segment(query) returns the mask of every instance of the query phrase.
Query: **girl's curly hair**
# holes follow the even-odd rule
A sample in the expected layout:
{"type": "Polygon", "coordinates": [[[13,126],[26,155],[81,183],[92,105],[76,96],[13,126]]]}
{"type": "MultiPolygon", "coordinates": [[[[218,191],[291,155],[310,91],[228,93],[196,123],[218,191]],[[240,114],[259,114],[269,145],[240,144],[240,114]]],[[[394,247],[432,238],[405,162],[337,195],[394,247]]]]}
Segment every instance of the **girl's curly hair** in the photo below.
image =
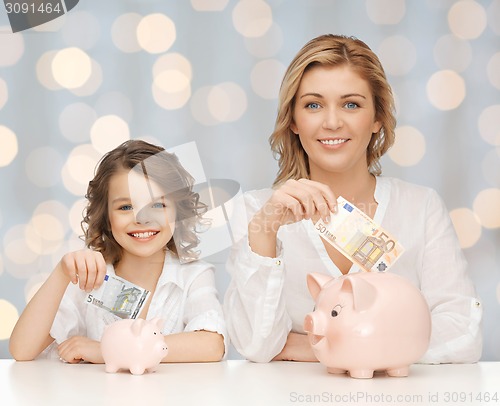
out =
{"type": "Polygon", "coordinates": [[[102,157],[96,168],[94,179],[89,182],[86,197],[88,201],[81,224],[84,233],[85,243],[87,247],[102,253],[106,261],[115,265],[119,262],[122,256],[122,248],[114,238],[111,229],[108,212],[108,195],[109,183],[112,176],[123,169],[137,171],[143,176],[157,183],[167,194],[167,198],[175,203],[176,209],[176,226],[173,236],[167,244],[165,248],[173,252],[183,259],[192,260],[197,258],[198,253],[195,249],[199,242],[197,231],[198,224],[203,221],[202,216],[207,211],[207,207],[204,203],[200,202],[198,193],[193,192],[194,178],[183,168],[175,154],[168,153],[164,148],[139,140],[128,140],[102,157]]]}

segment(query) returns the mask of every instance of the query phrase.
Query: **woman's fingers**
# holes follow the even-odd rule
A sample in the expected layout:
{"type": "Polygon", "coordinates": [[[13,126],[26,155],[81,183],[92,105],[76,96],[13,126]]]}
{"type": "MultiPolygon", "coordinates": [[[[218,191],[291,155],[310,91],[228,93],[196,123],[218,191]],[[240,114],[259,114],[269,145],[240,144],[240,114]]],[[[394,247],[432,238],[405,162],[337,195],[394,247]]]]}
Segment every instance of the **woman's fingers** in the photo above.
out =
{"type": "Polygon", "coordinates": [[[311,193],[315,202],[315,206],[322,215],[329,215],[330,211],[333,213],[337,211],[337,198],[333,192],[330,187],[324,184],[306,179],[301,179],[297,182],[299,182],[310,187],[311,189],[311,193]]]}
{"type": "Polygon", "coordinates": [[[294,207],[293,211],[296,216],[301,212],[302,218],[308,219],[314,217],[318,212],[323,220],[327,221],[330,216],[330,212],[336,212],[336,198],[331,189],[327,186],[318,182],[312,181],[305,179],[301,179],[297,181],[293,180],[287,181],[280,190],[283,193],[293,198],[297,202],[293,202],[294,206],[298,203],[300,206],[301,210],[294,207]]]}

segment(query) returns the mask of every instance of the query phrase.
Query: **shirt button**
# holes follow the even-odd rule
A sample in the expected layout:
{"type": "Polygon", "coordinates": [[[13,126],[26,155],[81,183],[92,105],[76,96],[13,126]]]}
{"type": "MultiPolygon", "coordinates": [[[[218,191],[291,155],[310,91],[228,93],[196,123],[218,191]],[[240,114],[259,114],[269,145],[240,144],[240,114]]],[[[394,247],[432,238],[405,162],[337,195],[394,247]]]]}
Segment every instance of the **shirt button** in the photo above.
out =
{"type": "Polygon", "coordinates": [[[281,265],[281,260],[276,260],[276,265],[279,266],[281,265]]]}
{"type": "Polygon", "coordinates": [[[478,301],[476,301],[474,305],[476,306],[474,307],[480,307],[481,305],[482,304],[478,301]]]}

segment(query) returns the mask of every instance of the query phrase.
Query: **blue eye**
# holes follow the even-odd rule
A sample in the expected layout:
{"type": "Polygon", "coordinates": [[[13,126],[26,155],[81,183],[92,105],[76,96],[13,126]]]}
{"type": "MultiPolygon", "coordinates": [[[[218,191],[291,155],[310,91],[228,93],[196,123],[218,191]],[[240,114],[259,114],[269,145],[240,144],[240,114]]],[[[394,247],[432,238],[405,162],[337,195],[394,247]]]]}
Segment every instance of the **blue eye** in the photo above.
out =
{"type": "Polygon", "coordinates": [[[356,103],[352,102],[347,102],[344,106],[348,109],[355,109],[359,107],[360,106],[356,103]]]}
{"type": "Polygon", "coordinates": [[[158,203],[153,203],[152,208],[165,208],[166,206],[165,204],[161,202],[156,202],[158,203]]]}
{"type": "Polygon", "coordinates": [[[124,206],[119,207],[119,211],[120,210],[126,211],[134,209],[132,207],[132,205],[128,204],[126,205],[122,205],[124,206]]]}
{"type": "Polygon", "coordinates": [[[315,110],[313,109],[319,109],[321,107],[319,103],[311,102],[313,103],[309,103],[306,105],[306,109],[307,108],[315,110]]]}

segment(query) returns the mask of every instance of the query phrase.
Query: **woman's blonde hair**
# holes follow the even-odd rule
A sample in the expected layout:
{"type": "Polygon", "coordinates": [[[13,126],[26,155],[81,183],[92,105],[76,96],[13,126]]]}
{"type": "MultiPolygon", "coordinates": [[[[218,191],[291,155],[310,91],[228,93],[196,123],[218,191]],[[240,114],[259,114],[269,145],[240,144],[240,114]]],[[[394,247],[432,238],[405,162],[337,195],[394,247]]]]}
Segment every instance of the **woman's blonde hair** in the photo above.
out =
{"type": "Polygon", "coordinates": [[[137,172],[146,178],[155,182],[167,192],[167,198],[175,203],[176,211],[176,225],[174,234],[165,248],[186,259],[195,259],[197,254],[194,250],[199,242],[196,232],[197,227],[207,209],[206,205],[200,202],[198,193],[193,192],[194,179],[181,165],[176,155],[167,152],[161,147],[139,140],[129,140],[103,156],[96,168],[94,179],[89,182],[86,197],[88,201],[84,214],[82,225],[86,246],[102,253],[106,261],[115,265],[119,262],[122,256],[122,248],[112,235],[108,212],[108,195],[109,183],[112,176],[121,170],[128,170],[137,172]]]}
{"type": "Polygon", "coordinates": [[[367,160],[369,171],[376,176],[381,174],[380,158],[394,144],[396,120],[394,114],[394,101],[392,92],[379,59],[365,43],[357,38],[328,34],[312,39],[302,48],[291,62],[285,74],[280,88],[278,112],[274,131],[269,139],[274,156],[278,160],[279,170],[273,185],[278,185],[289,179],[309,178],[309,166],[308,157],[302,146],[299,138],[290,128],[293,121],[293,113],[295,102],[295,97],[304,73],[313,66],[338,66],[347,65],[367,81],[373,96],[375,111],[375,120],[381,122],[381,130],[373,135],[367,149],[367,160]]]}

